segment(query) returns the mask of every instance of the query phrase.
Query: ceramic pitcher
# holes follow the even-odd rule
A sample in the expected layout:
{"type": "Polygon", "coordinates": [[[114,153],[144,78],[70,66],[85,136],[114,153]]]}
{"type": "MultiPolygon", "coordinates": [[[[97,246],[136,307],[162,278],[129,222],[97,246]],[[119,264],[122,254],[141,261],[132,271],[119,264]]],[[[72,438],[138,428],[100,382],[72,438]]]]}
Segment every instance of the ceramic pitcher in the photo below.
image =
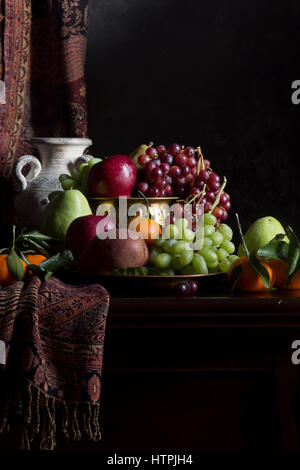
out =
{"type": "Polygon", "coordinates": [[[69,174],[73,168],[83,162],[87,162],[91,157],[82,153],[93,143],[90,139],[82,138],[48,138],[32,138],[32,145],[39,151],[39,158],[29,155],[25,155],[19,158],[15,165],[14,172],[17,183],[17,190],[19,191],[15,199],[15,223],[18,228],[39,228],[42,212],[48,202],[48,194],[56,190],[62,190],[59,180],[59,175],[65,173],[69,174]],[[25,177],[22,171],[25,165],[30,168],[25,177]]]}

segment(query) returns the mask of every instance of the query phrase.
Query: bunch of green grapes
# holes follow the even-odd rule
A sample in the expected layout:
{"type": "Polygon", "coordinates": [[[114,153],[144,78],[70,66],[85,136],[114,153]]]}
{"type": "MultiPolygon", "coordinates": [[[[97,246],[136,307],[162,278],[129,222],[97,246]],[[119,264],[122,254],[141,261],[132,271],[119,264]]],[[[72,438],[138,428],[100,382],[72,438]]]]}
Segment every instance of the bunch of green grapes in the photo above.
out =
{"type": "Polygon", "coordinates": [[[235,247],[231,240],[233,235],[231,228],[226,224],[216,225],[217,220],[214,215],[208,213],[204,215],[204,226],[202,230],[202,236],[197,238],[194,246],[192,246],[196,235],[192,230],[188,228],[188,223],[187,219],[177,219],[174,224],[168,225],[165,229],[165,236],[155,240],[154,245],[150,252],[149,263],[159,269],[162,275],[187,274],[206,274],[212,272],[227,272],[232,263],[238,258],[234,253],[235,247]]]}
{"type": "Polygon", "coordinates": [[[63,190],[74,189],[79,189],[83,194],[88,195],[89,190],[88,189],[88,174],[91,167],[97,163],[103,161],[99,158],[91,158],[87,163],[83,163],[78,167],[73,168],[70,175],[66,174],[62,174],[59,176],[59,180],[62,186],[63,190]]]}

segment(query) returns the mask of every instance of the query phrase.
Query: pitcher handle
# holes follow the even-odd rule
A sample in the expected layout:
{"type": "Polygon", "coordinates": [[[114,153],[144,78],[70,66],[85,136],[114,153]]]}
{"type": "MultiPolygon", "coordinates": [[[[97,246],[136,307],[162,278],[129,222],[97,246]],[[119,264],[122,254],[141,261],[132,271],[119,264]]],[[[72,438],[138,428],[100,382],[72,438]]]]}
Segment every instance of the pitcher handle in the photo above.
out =
{"type": "Polygon", "coordinates": [[[83,155],[79,157],[78,157],[75,162],[75,167],[76,167],[83,163],[88,163],[91,158],[92,160],[93,156],[89,155],[83,155]]]}
{"type": "Polygon", "coordinates": [[[35,157],[31,155],[24,155],[18,159],[15,168],[15,175],[18,181],[21,185],[21,191],[25,191],[29,182],[33,181],[37,177],[41,171],[42,167],[40,161],[35,157]],[[30,164],[30,168],[28,173],[25,178],[22,172],[23,167],[28,164],[30,164]]]}

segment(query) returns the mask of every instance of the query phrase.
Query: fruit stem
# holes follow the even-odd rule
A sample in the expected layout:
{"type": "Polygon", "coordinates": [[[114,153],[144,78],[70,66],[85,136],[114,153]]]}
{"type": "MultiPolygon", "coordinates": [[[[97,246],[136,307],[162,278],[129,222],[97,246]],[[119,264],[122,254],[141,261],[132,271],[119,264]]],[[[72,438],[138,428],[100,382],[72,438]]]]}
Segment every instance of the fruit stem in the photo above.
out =
{"type": "Polygon", "coordinates": [[[250,254],[245,241],[244,238],[241,227],[238,214],[236,213],[235,215],[237,220],[237,224],[239,232],[243,247],[246,253],[247,258],[249,259],[250,254]]]}
{"type": "Polygon", "coordinates": [[[144,193],[139,190],[138,191],[138,192],[144,199],[146,203],[147,211],[147,218],[149,219],[150,217],[149,202],[147,198],[144,194],[144,193]]]}
{"type": "Polygon", "coordinates": [[[225,176],[223,178],[223,182],[220,188],[216,198],[209,212],[211,214],[214,209],[214,208],[218,206],[220,200],[221,194],[225,187],[227,183],[227,180],[225,176]]]}
{"type": "Polygon", "coordinates": [[[201,148],[199,145],[196,150],[198,154],[197,171],[197,176],[198,176],[200,171],[205,168],[204,162],[204,158],[202,153],[201,148]]]}

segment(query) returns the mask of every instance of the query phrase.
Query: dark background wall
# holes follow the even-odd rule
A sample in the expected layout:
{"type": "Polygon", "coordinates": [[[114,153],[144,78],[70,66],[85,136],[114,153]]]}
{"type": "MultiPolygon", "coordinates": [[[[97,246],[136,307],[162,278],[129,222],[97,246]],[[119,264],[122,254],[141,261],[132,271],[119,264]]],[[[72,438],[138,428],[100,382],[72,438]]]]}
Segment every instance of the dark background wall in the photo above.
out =
{"type": "Polygon", "coordinates": [[[296,0],[283,2],[279,0],[184,0],[90,0],[89,33],[87,59],[88,100],[89,108],[89,135],[94,143],[92,152],[96,155],[110,155],[117,152],[126,154],[139,144],[152,140],[157,144],[167,144],[175,141],[186,145],[201,146],[204,154],[212,163],[213,169],[228,178],[227,189],[232,198],[231,223],[235,211],[239,212],[244,229],[259,216],[272,215],[295,228],[300,235],[300,223],[298,207],[300,192],[299,177],[297,173],[300,108],[291,102],[291,82],[300,78],[299,47],[300,3],[296,0]]]}

